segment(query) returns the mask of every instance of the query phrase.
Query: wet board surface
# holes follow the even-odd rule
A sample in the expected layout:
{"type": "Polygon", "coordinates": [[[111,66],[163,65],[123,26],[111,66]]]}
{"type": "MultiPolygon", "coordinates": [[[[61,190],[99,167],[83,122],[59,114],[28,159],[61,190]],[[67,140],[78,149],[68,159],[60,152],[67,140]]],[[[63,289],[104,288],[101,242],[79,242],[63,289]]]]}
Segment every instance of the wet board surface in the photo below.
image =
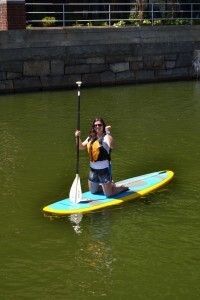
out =
{"type": "Polygon", "coordinates": [[[109,198],[105,197],[103,193],[95,194],[90,193],[92,192],[84,192],[82,196],[82,201],[78,203],[71,202],[69,198],[65,199],[59,201],[44,207],[43,210],[46,213],[57,215],[64,215],[80,213],[85,213],[90,212],[101,209],[105,207],[121,204],[125,202],[145,195],[160,188],[167,183],[173,178],[174,174],[172,171],[167,170],[165,171],[160,171],[147,174],[140,176],[129,178],[116,183],[116,185],[124,185],[129,187],[129,190],[121,193],[113,197],[109,198]]]}

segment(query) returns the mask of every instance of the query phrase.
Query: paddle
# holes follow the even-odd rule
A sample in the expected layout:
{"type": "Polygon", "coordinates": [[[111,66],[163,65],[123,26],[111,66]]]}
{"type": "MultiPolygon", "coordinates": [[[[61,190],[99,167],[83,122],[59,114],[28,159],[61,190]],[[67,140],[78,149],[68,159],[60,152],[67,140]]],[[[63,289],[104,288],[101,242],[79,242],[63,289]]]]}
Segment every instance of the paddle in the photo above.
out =
{"type": "MultiPolygon", "coordinates": [[[[78,203],[81,201],[82,197],[82,192],[80,180],[79,171],[79,136],[77,136],[76,139],[76,176],[74,180],[70,190],[69,197],[70,201],[74,203],[78,203]]],[[[78,104],[77,123],[77,130],[80,130],[80,88],[82,83],[81,81],[77,81],[76,83],[78,86],[78,104]]]]}

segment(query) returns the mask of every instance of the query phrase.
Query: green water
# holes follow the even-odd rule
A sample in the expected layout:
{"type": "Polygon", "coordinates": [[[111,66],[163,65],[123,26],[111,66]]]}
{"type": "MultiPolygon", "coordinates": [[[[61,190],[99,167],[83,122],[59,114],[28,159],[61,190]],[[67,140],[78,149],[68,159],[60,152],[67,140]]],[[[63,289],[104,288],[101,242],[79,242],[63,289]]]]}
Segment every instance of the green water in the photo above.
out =
{"type": "MultiPolygon", "coordinates": [[[[112,127],[112,133],[118,146],[112,154],[114,179],[118,180],[168,168],[176,173],[172,182],[160,191],[138,200],[91,214],[84,215],[80,223],[76,224],[67,218],[53,218],[45,217],[42,212],[43,206],[68,196],[68,192],[75,177],[76,153],[74,133],[76,128],[77,108],[77,91],[49,92],[0,96],[0,199],[1,203],[0,234],[0,299],[114,299],[156,300],[165,299],[175,300],[200,299],[200,279],[200,201],[199,197],[200,165],[199,153],[200,149],[200,82],[183,82],[86,89],[81,89],[81,118],[82,138],[86,137],[94,116],[102,116],[112,127]]],[[[86,153],[80,152],[80,173],[82,189],[87,191],[88,162],[86,153]]]]}

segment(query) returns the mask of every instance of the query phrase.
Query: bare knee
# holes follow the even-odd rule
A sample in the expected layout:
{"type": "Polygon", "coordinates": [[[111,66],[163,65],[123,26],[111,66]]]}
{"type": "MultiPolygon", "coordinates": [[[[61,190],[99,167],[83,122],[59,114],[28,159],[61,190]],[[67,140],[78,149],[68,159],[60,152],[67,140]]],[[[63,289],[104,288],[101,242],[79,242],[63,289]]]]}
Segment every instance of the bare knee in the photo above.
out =
{"type": "Polygon", "coordinates": [[[90,188],[90,192],[93,194],[99,193],[98,192],[99,189],[97,188],[90,188]]]}
{"type": "Polygon", "coordinates": [[[99,184],[95,183],[89,181],[88,185],[89,183],[89,189],[92,194],[95,194],[99,192],[100,188],[99,189],[99,184]]]}

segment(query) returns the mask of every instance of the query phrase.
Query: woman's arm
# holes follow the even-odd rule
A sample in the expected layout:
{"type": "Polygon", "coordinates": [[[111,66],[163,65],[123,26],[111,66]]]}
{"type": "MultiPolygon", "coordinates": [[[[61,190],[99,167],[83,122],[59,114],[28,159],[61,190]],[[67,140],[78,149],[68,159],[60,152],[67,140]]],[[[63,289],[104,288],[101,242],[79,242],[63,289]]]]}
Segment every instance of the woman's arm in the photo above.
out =
{"type": "Polygon", "coordinates": [[[105,138],[106,138],[106,141],[109,147],[109,148],[114,149],[115,145],[114,138],[109,134],[107,134],[105,138]]]}
{"type": "Polygon", "coordinates": [[[111,126],[106,126],[105,130],[106,128],[106,141],[109,147],[109,148],[113,149],[115,147],[115,143],[113,138],[110,134],[111,128],[111,126]]]}
{"type": "MultiPolygon", "coordinates": [[[[79,149],[82,150],[86,149],[86,148],[88,141],[88,137],[83,143],[80,138],[81,132],[77,130],[76,129],[75,135],[76,139],[79,135],[79,149]]],[[[77,139],[76,140],[77,142],[77,139]]]]}

